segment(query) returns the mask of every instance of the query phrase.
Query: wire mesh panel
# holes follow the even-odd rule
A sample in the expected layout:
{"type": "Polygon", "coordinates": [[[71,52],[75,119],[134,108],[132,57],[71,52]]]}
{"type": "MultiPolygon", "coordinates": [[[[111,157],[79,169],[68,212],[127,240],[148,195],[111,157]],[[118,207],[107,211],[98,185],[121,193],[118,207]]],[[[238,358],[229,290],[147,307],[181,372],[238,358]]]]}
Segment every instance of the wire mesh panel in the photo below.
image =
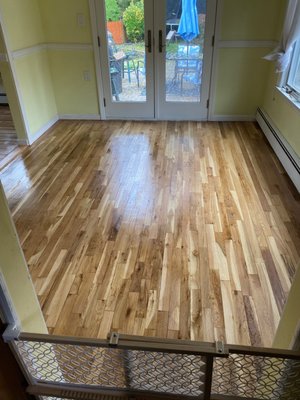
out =
{"type": "Polygon", "coordinates": [[[43,400],[58,400],[58,398],[56,397],[48,397],[44,396],[40,398],[43,400]]]}
{"type": "Polygon", "coordinates": [[[181,354],[164,353],[140,351],[130,351],[128,354],[128,374],[131,388],[137,390],[143,390],[155,392],[160,392],[184,395],[198,396],[203,393],[205,372],[205,364],[200,356],[181,354]]]}
{"type": "MultiPolygon", "coordinates": [[[[83,400],[92,400],[95,398],[88,394],[86,395],[82,395],[82,393],[79,397],[73,398],[67,397],[69,398],[62,397],[44,396],[40,397],[41,400],[83,400]]],[[[104,395],[100,397],[98,395],[97,400],[129,400],[128,398],[105,395],[104,395]]]]}
{"type": "Polygon", "coordinates": [[[74,399],[64,399],[56,397],[43,396],[42,395],[41,400],[76,400],[74,399]]]}
{"type": "Polygon", "coordinates": [[[280,358],[239,354],[230,354],[228,358],[215,358],[213,371],[212,394],[232,396],[248,399],[250,398],[268,400],[296,400],[300,399],[300,361],[296,360],[280,358]]]}
{"type": "Polygon", "coordinates": [[[83,345],[53,344],[42,342],[19,341],[15,344],[31,376],[38,381],[49,383],[69,383],[73,384],[84,385],[126,388],[126,382],[124,370],[124,351],[116,349],[92,347],[83,345]]]}
{"type": "Polygon", "coordinates": [[[128,350],[106,347],[97,347],[74,344],[60,344],[20,340],[16,342],[16,347],[22,360],[32,377],[40,383],[58,383],[80,385],[86,385],[123,391],[131,390],[136,391],[144,391],[157,393],[193,396],[199,396],[203,393],[204,387],[206,360],[205,356],[158,351],[128,350]]]}
{"type": "MultiPolygon", "coordinates": [[[[86,395],[82,394],[78,397],[74,398],[67,397],[69,398],[63,397],[44,396],[40,397],[41,400],[84,400],[93,400],[94,398],[94,397],[88,394],[86,395]]],[[[100,397],[98,395],[97,400],[129,400],[128,398],[105,395],[104,395],[100,397]]]]}
{"type": "Polygon", "coordinates": [[[228,398],[251,400],[300,400],[300,354],[296,352],[272,349],[265,349],[242,346],[225,346],[221,343],[209,343],[169,340],[112,334],[107,341],[32,334],[20,334],[16,340],[9,329],[5,340],[10,343],[30,385],[27,392],[43,400],[69,399],[74,400],[128,400],[132,394],[139,400],[144,400],[153,395],[160,399],[185,399],[196,398],[204,400],[215,398],[224,400],[228,398]]]}

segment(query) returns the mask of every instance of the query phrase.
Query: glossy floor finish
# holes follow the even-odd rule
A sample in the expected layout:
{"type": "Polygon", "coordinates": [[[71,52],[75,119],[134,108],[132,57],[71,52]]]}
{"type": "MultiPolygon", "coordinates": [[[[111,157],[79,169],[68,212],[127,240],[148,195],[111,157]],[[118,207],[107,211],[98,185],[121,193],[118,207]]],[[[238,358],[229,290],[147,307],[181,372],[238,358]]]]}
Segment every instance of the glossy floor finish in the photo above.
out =
{"type": "Polygon", "coordinates": [[[295,189],[255,123],[130,122],[76,122],[60,121],[51,131],[23,153],[1,176],[25,254],[50,333],[104,338],[112,330],[130,334],[211,341],[217,339],[232,343],[270,346],[300,258],[300,201],[295,189]]]}
{"type": "Polygon", "coordinates": [[[19,153],[20,149],[18,145],[18,140],[9,106],[0,105],[0,171],[6,167],[19,153]]]}

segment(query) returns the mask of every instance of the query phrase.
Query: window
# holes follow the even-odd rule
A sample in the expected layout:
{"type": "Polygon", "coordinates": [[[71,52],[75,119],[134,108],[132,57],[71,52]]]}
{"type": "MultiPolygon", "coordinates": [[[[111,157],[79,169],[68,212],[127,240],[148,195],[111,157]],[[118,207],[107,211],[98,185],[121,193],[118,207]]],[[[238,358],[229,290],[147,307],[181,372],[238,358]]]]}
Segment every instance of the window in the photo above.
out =
{"type": "Polygon", "coordinates": [[[300,40],[298,40],[295,46],[292,58],[291,66],[288,75],[287,82],[287,86],[290,92],[296,99],[296,100],[300,101],[300,40]]]}

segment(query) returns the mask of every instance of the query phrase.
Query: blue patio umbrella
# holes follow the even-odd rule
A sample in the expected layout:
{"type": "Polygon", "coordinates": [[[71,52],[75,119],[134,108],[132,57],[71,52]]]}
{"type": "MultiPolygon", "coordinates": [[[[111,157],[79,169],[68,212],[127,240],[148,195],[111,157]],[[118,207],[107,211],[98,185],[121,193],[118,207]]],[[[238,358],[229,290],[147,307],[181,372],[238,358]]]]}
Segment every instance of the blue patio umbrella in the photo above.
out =
{"type": "Polygon", "coordinates": [[[199,35],[198,13],[197,10],[197,0],[182,0],[182,13],[177,33],[186,41],[190,42],[199,35]]]}

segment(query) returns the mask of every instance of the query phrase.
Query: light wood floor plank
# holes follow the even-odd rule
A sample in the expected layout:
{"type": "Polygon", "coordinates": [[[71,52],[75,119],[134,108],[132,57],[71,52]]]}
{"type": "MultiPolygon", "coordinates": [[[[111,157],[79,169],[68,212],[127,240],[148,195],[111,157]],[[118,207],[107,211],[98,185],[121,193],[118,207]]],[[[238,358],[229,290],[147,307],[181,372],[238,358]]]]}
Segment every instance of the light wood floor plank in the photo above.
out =
{"type": "Polygon", "coordinates": [[[0,105],[0,171],[6,168],[21,152],[24,147],[18,145],[18,138],[15,129],[12,117],[9,106],[5,105],[0,105]]]}
{"type": "Polygon", "coordinates": [[[112,330],[130,334],[209,341],[218,340],[247,345],[270,346],[300,259],[300,198],[256,123],[135,122],[61,121],[31,147],[24,149],[0,175],[7,194],[11,210],[50,333],[104,338],[112,330]]]}

